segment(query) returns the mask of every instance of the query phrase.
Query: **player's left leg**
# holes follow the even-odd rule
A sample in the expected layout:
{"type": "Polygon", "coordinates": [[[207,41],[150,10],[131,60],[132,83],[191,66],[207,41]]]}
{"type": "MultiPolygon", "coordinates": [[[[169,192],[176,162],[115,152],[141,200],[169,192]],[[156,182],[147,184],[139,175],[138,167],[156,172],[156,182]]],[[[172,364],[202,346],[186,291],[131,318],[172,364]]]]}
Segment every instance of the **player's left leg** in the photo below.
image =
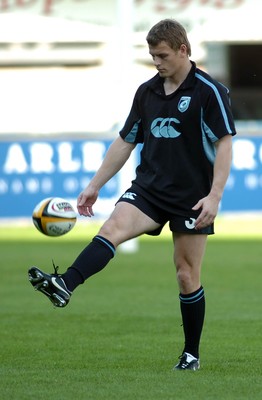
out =
{"type": "Polygon", "coordinates": [[[177,279],[180,292],[180,303],[185,341],[184,349],[180,361],[175,368],[178,369],[199,369],[199,345],[204,321],[205,311],[205,301],[204,290],[201,284],[201,270],[202,262],[205,251],[207,235],[201,234],[173,233],[174,243],[174,261],[177,272],[177,279]]]}

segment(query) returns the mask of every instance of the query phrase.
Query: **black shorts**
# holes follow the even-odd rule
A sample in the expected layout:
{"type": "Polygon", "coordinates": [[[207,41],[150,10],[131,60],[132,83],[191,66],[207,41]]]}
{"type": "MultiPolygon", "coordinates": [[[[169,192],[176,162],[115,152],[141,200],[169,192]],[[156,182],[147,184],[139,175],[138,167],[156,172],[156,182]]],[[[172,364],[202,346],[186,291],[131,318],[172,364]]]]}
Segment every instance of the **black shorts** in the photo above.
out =
{"type": "Polygon", "coordinates": [[[156,236],[160,234],[165,224],[169,221],[169,227],[172,232],[194,234],[214,234],[214,224],[211,225],[202,229],[196,230],[194,226],[196,218],[196,213],[192,211],[192,216],[189,216],[177,214],[172,214],[166,211],[155,205],[150,201],[139,194],[132,188],[130,188],[121,196],[117,202],[126,202],[131,204],[135,206],[145,214],[161,225],[160,227],[153,231],[146,233],[150,235],[156,236]]]}

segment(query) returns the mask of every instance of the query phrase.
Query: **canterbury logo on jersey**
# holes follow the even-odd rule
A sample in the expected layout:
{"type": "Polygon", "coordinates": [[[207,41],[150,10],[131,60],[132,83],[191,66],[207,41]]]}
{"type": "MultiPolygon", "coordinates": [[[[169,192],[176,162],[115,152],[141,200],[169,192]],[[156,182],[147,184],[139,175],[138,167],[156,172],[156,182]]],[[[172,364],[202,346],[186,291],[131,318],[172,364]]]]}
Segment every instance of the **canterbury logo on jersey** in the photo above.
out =
{"type": "Polygon", "coordinates": [[[185,223],[186,228],[189,229],[194,229],[195,227],[195,223],[196,219],[194,218],[190,218],[190,220],[186,220],[185,223]]]}
{"type": "Polygon", "coordinates": [[[131,200],[135,200],[136,195],[137,197],[136,193],[131,192],[127,192],[121,197],[124,198],[131,200]]]}
{"type": "Polygon", "coordinates": [[[161,138],[163,137],[166,138],[176,138],[181,135],[180,131],[176,129],[180,122],[178,119],[174,118],[157,118],[152,122],[151,127],[151,132],[155,138],[161,138]]]}

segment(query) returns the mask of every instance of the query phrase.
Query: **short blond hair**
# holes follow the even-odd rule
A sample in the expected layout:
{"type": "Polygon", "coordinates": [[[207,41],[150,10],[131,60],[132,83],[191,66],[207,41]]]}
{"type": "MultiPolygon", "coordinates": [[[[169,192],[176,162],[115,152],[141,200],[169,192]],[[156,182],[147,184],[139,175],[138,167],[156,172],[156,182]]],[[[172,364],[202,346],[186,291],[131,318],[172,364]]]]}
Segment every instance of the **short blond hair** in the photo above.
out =
{"type": "Polygon", "coordinates": [[[152,27],[149,31],[146,38],[147,42],[150,46],[157,46],[160,42],[164,41],[174,50],[179,50],[182,44],[186,45],[188,55],[191,56],[191,46],[187,36],[186,30],[180,23],[173,19],[164,19],[159,22],[152,27]]]}

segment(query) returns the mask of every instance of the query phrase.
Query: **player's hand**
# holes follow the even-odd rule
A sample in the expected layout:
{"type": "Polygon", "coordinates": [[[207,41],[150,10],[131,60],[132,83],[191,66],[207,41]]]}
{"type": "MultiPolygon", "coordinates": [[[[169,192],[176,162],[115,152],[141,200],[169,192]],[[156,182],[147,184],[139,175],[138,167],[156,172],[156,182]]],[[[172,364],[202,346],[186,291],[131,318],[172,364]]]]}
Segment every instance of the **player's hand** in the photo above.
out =
{"type": "Polygon", "coordinates": [[[201,208],[201,212],[195,222],[195,228],[196,230],[204,228],[212,224],[213,223],[218,211],[219,201],[219,200],[210,195],[207,196],[199,200],[197,204],[193,207],[192,206],[192,210],[200,210],[201,208]]]}
{"type": "Polygon", "coordinates": [[[80,193],[77,199],[77,208],[80,215],[89,217],[94,216],[93,208],[93,205],[97,199],[98,195],[98,191],[93,189],[89,187],[88,186],[85,190],[80,193]]]}

